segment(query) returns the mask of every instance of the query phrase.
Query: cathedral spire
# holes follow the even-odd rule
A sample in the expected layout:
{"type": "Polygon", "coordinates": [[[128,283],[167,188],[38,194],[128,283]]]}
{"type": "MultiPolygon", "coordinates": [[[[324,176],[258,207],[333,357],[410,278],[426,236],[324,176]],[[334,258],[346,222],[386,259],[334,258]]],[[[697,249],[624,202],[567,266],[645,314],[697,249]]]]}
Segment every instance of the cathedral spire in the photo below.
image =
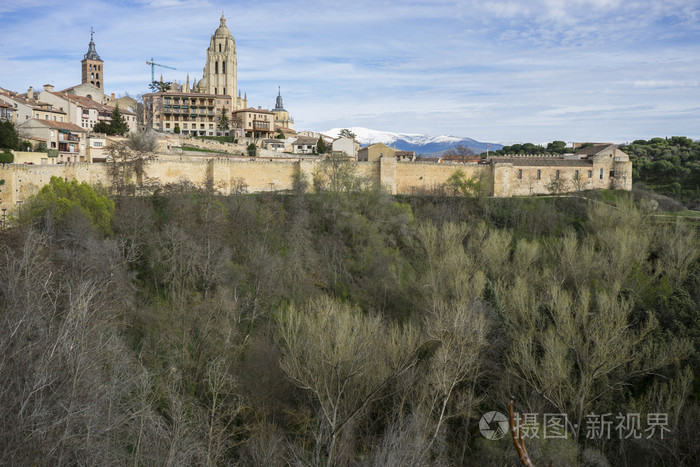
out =
{"type": "Polygon", "coordinates": [[[90,40],[88,52],[85,54],[84,59],[101,61],[101,59],[97,53],[96,50],[94,40],[94,31],[92,27],[91,28],[91,38],[90,40]]]}
{"type": "Polygon", "coordinates": [[[283,111],[284,109],[283,104],[283,100],[281,94],[281,86],[278,86],[278,95],[276,99],[276,101],[275,110],[279,110],[283,111]]]}

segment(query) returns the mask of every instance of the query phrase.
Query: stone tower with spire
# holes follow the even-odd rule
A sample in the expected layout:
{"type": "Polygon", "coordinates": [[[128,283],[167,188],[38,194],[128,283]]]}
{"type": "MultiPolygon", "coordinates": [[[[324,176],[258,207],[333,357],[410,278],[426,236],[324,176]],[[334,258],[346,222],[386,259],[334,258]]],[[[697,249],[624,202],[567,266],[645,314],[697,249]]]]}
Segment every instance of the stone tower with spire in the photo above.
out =
{"type": "Polygon", "coordinates": [[[284,128],[290,129],[294,130],[294,119],[290,116],[288,111],[284,109],[283,100],[281,93],[281,87],[278,87],[278,95],[276,99],[275,107],[272,111],[275,116],[275,129],[284,128]]]}
{"type": "Polygon", "coordinates": [[[222,12],[219,26],[211,37],[210,41],[210,45],[207,50],[207,56],[202,78],[197,85],[198,91],[211,94],[231,96],[235,101],[237,93],[237,61],[235,41],[230,31],[226,25],[226,18],[222,12]]]}
{"type": "Polygon", "coordinates": [[[94,35],[94,31],[91,30],[91,39],[89,45],[88,52],[84,55],[84,59],[81,61],[82,69],[82,84],[88,83],[94,85],[102,91],[104,91],[104,87],[103,62],[96,51],[93,35],[94,35]]]}

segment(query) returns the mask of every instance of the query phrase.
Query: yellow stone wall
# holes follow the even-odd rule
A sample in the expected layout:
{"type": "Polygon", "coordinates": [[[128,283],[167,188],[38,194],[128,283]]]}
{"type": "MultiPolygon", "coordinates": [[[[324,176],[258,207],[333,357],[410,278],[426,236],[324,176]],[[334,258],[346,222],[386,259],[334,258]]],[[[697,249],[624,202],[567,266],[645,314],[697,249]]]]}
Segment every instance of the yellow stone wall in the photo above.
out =
{"type": "Polygon", "coordinates": [[[490,175],[491,167],[487,165],[468,164],[415,162],[401,161],[397,163],[397,193],[408,194],[415,192],[423,192],[433,190],[444,184],[453,173],[458,170],[462,170],[468,178],[478,179],[490,175]]]}
{"type": "MultiPolygon", "coordinates": [[[[569,181],[568,191],[576,191],[571,181],[576,167],[524,166],[511,163],[497,163],[493,165],[397,161],[393,158],[383,158],[376,162],[355,162],[357,175],[378,181],[392,194],[410,194],[419,191],[429,191],[440,186],[457,170],[462,170],[468,178],[480,179],[484,182],[487,193],[500,197],[519,196],[549,193],[547,186],[555,170],[559,169],[561,178],[569,181]],[[537,169],[542,170],[541,180],[532,180],[537,169]],[[524,170],[522,179],[517,178],[518,169],[524,170]]],[[[209,178],[221,193],[229,195],[241,180],[247,185],[249,192],[288,190],[292,188],[294,174],[300,170],[310,184],[318,160],[261,159],[209,159],[195,160],[164,155],[160,155],[158,160],[147,163],[144,176],[155,178],[163,184],[187,181],[203,187],[209,178]]],[[[75,163],[71,164],[43,165],[9,164],[0,166],[0,179],[5,181],[0,187],[0,207],[11,208],[35,193],[54,176],[94,185],[99,184],[107,186],[111,184],[107,164],[75,163]]],[[[580,189],[599,188],[613,188],[630,190],[632,182],[632,166],[629,161],[595,160],[592,166],[578,168],[586,181],[580,189]],[[586,177],[589,167],[593,172],[591,180],[586,177]],[[599,176],[601,168],[604,175],[603,180],[599,176]],[[610,178],[610,170],[614,170],[614,177],[610,178]]]]}

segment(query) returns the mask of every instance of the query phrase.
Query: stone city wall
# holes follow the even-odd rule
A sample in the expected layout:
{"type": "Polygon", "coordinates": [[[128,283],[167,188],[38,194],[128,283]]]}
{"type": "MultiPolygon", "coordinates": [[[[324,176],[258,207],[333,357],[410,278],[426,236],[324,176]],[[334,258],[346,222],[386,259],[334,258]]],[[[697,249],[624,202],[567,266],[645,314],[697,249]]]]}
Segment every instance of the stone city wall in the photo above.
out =
{"type": "MultiPolygon", "coordinates": [[[[556,170],[560,169],[560,177],[567,181],[567,191],[577,191],[572,181],[575,169],[579,170],[585,181],[581,189],[606,188],[631,189],[631,162],[619,162],[580,167],[519,166],[512,163],[476,164],[441,163],[398,161],[392,158],[383,158],[376,162],[356,162],[356,175],[378,180],[391,194],[410,194],[430,191],[445,183],[456,170],[461,170],[470,178],[485,180],[487,192],[497,197],[524,196],[550,192],[548,185],[556,170]],[[538,169],[542,171],[539,181],[534,175],[538,169]],[[586,178],[589,167],[593,172],[591,179],[586,178]],[[522,178],[518,178],[518,169],[523,170],[522,178]],[[599,177],[602,168],[604,178],[599,177]]],[[[162,184],[175,183],[187,181],[202,187],[209,178],[221,193],[229,195],[245,183],[249,192],[288,190],[292,188],[294,174],[300,171],[310,183],[313,179],[314,170],[321,160],[308,158],[281,159],[257,158],[211,158],[159,155],[157,160],[148,162],[145,169],[145,177],[156,178],[162,184]]],[[[0,165],[0,207],[11,208],[36,193],[54,176],[91,184],[111,185],[111,178],[108,172],[108,165],[103,163],[74,163],[70,164],[44,165],[9,164],[0,165]]]]}

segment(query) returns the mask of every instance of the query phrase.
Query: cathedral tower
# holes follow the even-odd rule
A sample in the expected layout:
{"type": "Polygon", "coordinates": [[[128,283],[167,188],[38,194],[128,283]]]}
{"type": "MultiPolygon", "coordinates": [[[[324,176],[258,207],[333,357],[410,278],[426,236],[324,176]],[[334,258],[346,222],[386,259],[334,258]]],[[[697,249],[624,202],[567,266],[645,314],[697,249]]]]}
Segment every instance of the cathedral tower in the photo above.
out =
{"type": "Polygon", "coordinates": [[[82,84],[88,83],[94,85],[102,91],[104,90],[103,62],[97,53],[93,37],[94,32],[91,29],[91,38],[88,51],[84,56],[84,58],[81,62],[82,66],[82,84]]]}
{"type": "Polygon", "coordinates": [[[203,78],[199,84],[201,92],[219,95],[227,95],[236,98],[237,88],[237,60],[235,42],[233,37],[226,25],[226,20],[224,14],[222,13],[219,26],[216,30],[210,41],[210,45],[207,50],[207,58],[203,74],[203,78]]]}

